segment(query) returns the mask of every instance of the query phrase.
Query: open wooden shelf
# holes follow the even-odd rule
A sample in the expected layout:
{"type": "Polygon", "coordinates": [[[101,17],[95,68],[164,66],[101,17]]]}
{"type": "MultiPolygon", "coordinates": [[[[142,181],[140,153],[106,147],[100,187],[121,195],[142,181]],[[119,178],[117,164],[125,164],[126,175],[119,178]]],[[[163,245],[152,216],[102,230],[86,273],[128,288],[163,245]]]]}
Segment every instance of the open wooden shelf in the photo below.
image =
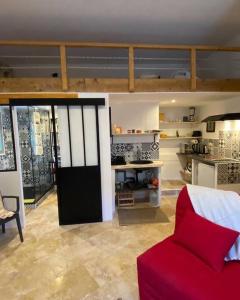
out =
{"type": "Polygon", "coordinates": [[[180,122],[176,121],[161,121],[160,120],[159,125],[186,125],[184,124],[193,125],[199,125],[202,123],[200,122],[196,122],[198,121],[194,122],[190,122],[178,121],[180,122]]]}
{"type": "Polygon", "coordinates": [[[178,137],[170,137],[162,138],[158,139],[161,141],[166,140],[171,140],[186,139],[199,139],[203,137],[194,137],[184,136],[180,136],[178,137]]]}
{"type": "Polygon", "coordinates": [[[114,134],[111,135],[115,136],[123,136],[121,137],[126,136],[147,136],[151,135],[149,136],[155,135],[159,135],[159,132],[155,132],[157,133],[128,133],[114,134]]]}

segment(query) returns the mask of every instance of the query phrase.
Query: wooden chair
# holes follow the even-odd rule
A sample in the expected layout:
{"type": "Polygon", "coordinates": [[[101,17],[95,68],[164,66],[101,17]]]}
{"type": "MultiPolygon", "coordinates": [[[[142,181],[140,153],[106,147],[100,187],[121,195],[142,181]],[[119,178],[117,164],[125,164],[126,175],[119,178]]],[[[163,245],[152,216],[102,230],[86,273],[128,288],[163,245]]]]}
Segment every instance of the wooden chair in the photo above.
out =
{"type": "Polygon", "coordinates": [[[20,205],[19,201],[19,197],[15,196],[1,196],[0,198],[0,202],[2,197],[3,207],[7,210],[8,210],[6,206],[6,205],[5,201],[8,199],[15,199],[16,201],[16,210],[12,212],[15,213],[10,217],[8,217],[4,219],[0,218],[0,225],[2,225],[2,232],[5,233],[5,224],[14,219],[16,219],[16,221],[20,238],[21,242],[23,242],[24,241],[22,231],[20,219],[19,214],[20,205]]]}

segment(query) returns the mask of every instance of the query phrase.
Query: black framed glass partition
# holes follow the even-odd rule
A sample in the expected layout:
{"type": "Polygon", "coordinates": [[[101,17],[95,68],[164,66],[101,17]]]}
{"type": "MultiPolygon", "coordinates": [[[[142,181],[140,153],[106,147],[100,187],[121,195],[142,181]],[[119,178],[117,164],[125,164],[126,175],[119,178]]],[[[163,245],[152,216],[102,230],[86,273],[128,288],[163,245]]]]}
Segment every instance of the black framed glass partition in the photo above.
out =
{"type": "MultiPolygon", "coordinates": [[[[72,224],[76,224],[90,222],[99,222],[103,220],[102,209],[101,158],[100,152],[99,111],[99,106],[105,106],[105,98],[57,99],[24,99],[18,100],[12,99],[9,104],[18,108],[28,107],[26,108],[35,107],[42,108],[47,105],[51,108],[51,115],[53,139],[54,151],[54,161],[56,172],[56,178],[59,220],[59,225],[72,224]]],[[[35,121],[40,118],[35,116],[35,121]]]]}
{"type": "Polygon", "coordinates": [[[53,187],[53,162],[52,149],[51,126],[50,121],[51,115],[51,111],[50,107],[22,106],[17,108],[17,116],[20,150],[23,182],[24,202],[26,204],[36,206],[41,197],[53,187]]]}
{"type": "Polygon", "coordinates": [[[14,140],[13,124],[12,117],[12,112],[10,106],[6,105],[0,105],[0,172],[15,171],[17,170],[16,163],[16,158],[14,140]]]}

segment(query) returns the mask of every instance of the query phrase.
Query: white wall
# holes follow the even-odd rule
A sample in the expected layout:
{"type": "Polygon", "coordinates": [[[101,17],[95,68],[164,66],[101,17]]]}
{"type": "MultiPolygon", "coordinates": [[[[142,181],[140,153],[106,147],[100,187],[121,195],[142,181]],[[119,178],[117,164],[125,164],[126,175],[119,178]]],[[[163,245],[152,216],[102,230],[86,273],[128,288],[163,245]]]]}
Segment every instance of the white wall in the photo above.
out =
{"type": "Polygon", "coordinates": [[[158,103],[147,103],[147,98],[145,102],[139,102],[125,101],[123,102],[111,101],[110,104],[112,111],[112,124],[116,124],[117,126],[121,126],[125,132],[129,129],[138,129],[147,130],[158,129],[159,123],[159,108],[158,103]]]}
{"type": "MultiPolygon", "coordinates": [[[[128,100],[120,101],[111,101],[111,95],[109,96],[112,115],[112,125],[116,124],[118,126],[122,127],[124,133],[126,133],[128,129],[133,129],[150,130],[159,128],[159,107],[158,103],[154,102],[148,103],[147,98],[145,102],[133,102],[132,100],[126,101],[128,100]]],[[[128,136],[121,137],[123,136],[114,137],[114,143],[148,143],[153,142],[153,136],[133,136],[127,137],[128,136]]]]}
{"type": "MultiPolygon", "coordinates": [[[[19,137],[18,132],[17,119],[16,108],[13,108],[13,121],[14,135],[15,143],[16,157],[17,171],[4,172],[0,172],[0,189],[3,195],[5,195],[18,196],[20,201],[20,214],[21,224],[23,228],[25,225],[25,218],[24,203],[22,180],[22,176],[21,163],[20,156],[19,137]]],[[[9,208],[15,209],[15,200],[12,199],[7,202],[10,203],[9,208]]],[[[8,225],[12,227],[16,227],[16,223],[17,222],[13,221],[8,223],[8,225]]]]}
{"type": "Polygon", "coordinates": [[[179,146],[180,142],[181,141],[178,140],[174,141],[160,141],[160,160],[164,163],[162,167],[161,174],[161,178],[164,180],[176,180],[181,179],[180,173],[181,167],[181,166],[180,162],[176,153],[179,152],[179,146]]]}

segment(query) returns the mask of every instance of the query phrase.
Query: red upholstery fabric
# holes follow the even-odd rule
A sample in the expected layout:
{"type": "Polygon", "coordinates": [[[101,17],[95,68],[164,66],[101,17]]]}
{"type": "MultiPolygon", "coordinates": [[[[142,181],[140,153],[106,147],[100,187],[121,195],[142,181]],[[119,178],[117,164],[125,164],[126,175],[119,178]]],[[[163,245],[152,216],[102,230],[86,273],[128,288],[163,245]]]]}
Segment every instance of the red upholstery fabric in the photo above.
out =
{"type": "Polygon", "coordinates": [[[219,272],[214,271],[206,264],[190,252],[173,241],[171,236],[147,251],[143,255],[139,256],[137,261],[139,284],[140,299],[143,300],[225,300],[240,299],[239,290],[240,262],[232,262],[226,263],[223,271],[219,272]]]}
{"type": "Polygon", "coordinates": [[[181,191],[178,198],[176,208],[176,219],[175,230],[181,221],[186,211],[186,210],[190,210],[190,211],[194,212],[194,211],[190,198],[188,194],[187,187],[185,186],[181,191]]]}
{"type": "Polygon", "coordinates": [[[189,210],[187,210],[181,222],[177,228],[174,234],[173,240],[181,245],[197,256],[201,259],[216,271],[221,271],[224,265],[224,259],[230,249],[239,235],[238,232],[221,226],[209,221],[202,217],[189,210]]]}
{"type": "MultiPolygon", "coordinates": [[[[137,262],[140,300],[234,300],[240,299],[239,290],[240,266],[240,262],[231,262],[225,263],[223,270],[220,272],[216,272],[196,256],[186,249],[173,241],[173,237],[171,236],[153,247],[138,257],[137,262]]],[[[186,188],[181,191],[177,204],[176,221],[176,227],[181,223],[185,210],[193,210],[186,188]]]]}

